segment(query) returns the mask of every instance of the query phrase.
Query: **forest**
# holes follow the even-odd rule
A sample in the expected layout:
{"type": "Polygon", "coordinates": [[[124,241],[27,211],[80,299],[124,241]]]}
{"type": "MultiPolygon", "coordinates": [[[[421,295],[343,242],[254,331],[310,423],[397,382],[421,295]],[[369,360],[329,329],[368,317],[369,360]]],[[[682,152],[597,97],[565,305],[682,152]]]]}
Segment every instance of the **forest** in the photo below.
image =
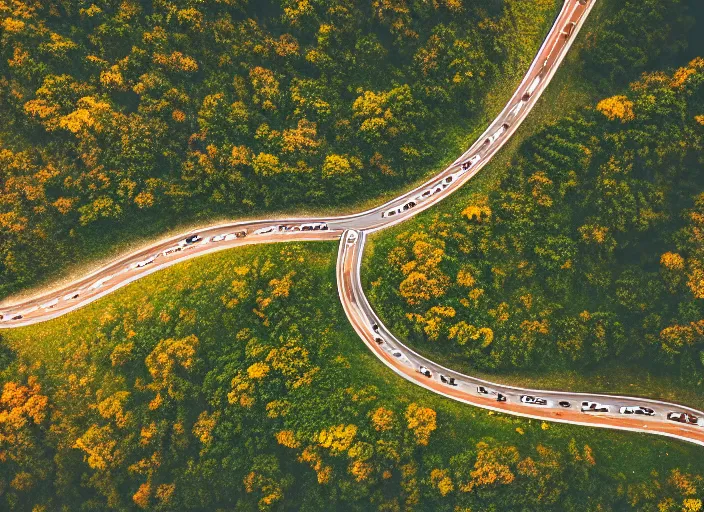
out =
{"type": "Polygon", "coordinates": [[[499,415],[447,400],[399,379],[368,352],[344,318],[334,285],[336,243],[286,244],[236,249],[197,258],[148,277],[71,314],[39,325],[3,332],[0,366],[0,508],[7,511],[110,510],[331,511],[466,511],[489,510],[697,512],[702,507],[704,465],[697,446],[650,436],[555,424],[499,415]]]}
{"type": "Polygon", "coordinates": [[[152,226],[151,236],[182,223],[324,207],[340,208],[411,182],[460,149],[456,141],[442,142],[450,133],[472,131],[465,120],[480,116],[484,95],[507,64],[527,65],[557,10],[558,0],[477,2],[457,0],[409,1],[292,0],[280,1],[223,0],[215,2],[155,0],[13,0],[0,3],[0,297],[41,280],[68,263],[81,261],[141,234],[137,229],[152,226]]]}
{"type": "Polygon", "coordinates": [[[471,367],[491,372],[522,369],[586,369],[617,360],[619,364],[665,371],[689,387],[702,390],[704,379],[704,174],[704,59],[697,58],[671,73],[649,71],[628,89],[545,127],[524,142],[497,189],[475,197],[454,210],[432,212],[416,225],[399,228],[394,236],[380,235],[376,241],[368,278],[370,297],[397,331],[420,345],[444,353],[461,354],[471,367]]]}

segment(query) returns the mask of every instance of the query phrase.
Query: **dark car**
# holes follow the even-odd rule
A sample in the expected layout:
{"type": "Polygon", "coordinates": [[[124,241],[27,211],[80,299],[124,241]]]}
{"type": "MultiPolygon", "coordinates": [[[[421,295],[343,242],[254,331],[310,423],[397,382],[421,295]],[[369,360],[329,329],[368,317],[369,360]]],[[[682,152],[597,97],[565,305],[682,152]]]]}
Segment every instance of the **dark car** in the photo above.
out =
{"type": "Polygon", "coordinates": [[[682,412],[671,412],[667,414],[667,419],[673,421],[693,425],[699,425],[703,422],[694,415],[682,412]]]}
{"type": "Polygon", "coordinates": [[[440,374],[440,379],[442,383],[452,386],[457,386],[457,384],[454,377],[445,377],[444,375],[440,374]]]}
{"type": "Polygon", "coordinates": [[[194,234],[189,236],[182,241],[183,246],[184,245],[189,245],[201,240],[201,238],[198,234],[194,234]]]}
{"type": "Polygon", "coordinates": [[[571,407],[571,403],[568,401],[559,401],[559,405],[564,408],[568,408],[571,407]]]}

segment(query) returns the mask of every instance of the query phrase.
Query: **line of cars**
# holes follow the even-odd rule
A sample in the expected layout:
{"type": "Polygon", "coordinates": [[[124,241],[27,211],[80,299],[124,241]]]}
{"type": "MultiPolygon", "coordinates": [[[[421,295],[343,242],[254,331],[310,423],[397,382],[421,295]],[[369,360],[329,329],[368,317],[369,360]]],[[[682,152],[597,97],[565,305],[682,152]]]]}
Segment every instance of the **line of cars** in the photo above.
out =
{"type": "MultiPolygon", "coordinates": [[[[431,196],[446,189],[454,181],[468,170],[469,166],[465,169],[463,164],[462,170],[447,176],[428,188],[412,199],[407,201],[403,204],[382,212],[381,217],[386,218],[391,217],[409,210],[414,207],[419,203],[427,199],[431,196]]],[[[474,161],[479,161],[480,157],[476,155],[477,159],[474,161]]]]}
{"type": "MultiPolygon", "coordinates": [[[[667,420],[685,424],[704,427],[704,419],[686,412],[670,412],[666,414],[667,420]]],[[[634,406],[620,406],[617,413],[629,416],[644,416],[651,417],[657,415],[653,408],[638,405],[634,406]]],[[[580,411],[584,413],[612,413],[612,406],[592,401],[582,401],[580,411]]],[[[552,405],[551,401],[541,397],[532,395],[520,395],[520,402],[526,405],[543,407],[552,405]]],[[[495,396],[497,402],[507,402],[507,396],[500,392],[490,389],[485,386],[479,385],[475,391],[480,395],[495,396]]],[[[440,383],[450,386],[458,386],[459,382],[455,378],[439,374],[440,383]]],[[[415,371],[429,379],[433,379],[433,373],[426,365],[419,365],[415,371]]],[[[380,334],[378,323],[372,323],[372,329],[375,334],[375,341],[379,346],[385,343],[380,334]]],[[[572,408],[572,403],[567,400],[558,400],[557,405],[562,408],[572,408]]],[[[394,357],[407,359],[400,350],[395,349],[391,352],[394,357]]]]}
{"type": "MultiPolygon", "coordinates": [[[[387,218],[397,215],[409,210],[432,195],[445,190],[454,181],[477,164],[483,157],[479,154],[475,154],[461,163],[461,170],[446,177],[425,190],[418,195],[399,206],[396,206],[381,213],[381,218],[387,218]]],[[[509,112],[506,117],[506,122],[502,123],[500,127],[488,137],[484,141],[480,150],[484,150],[489,147],[508,131],[510,127],[509,120],[513,120],[519,114],[523,107],[535,91],[542,80],[542,75],[543,69],[541,72],[532,82],[523,96],[520,102],[515,105],[509,112]]],[[[547,58],[543,64],[544,68],[547,64],[547,58]]]]}
{"type": "Polygon", "coordinates": [[[309,223],[288,225],[272,225],[260,228],[254,231],[252,234],[257,235],[281,233],[305,231],[324,231],[329,229],[328,223],[323,222],[313,222],[309,223]]]}
{"type": "MultiPolygon", "coordinates": [[[[205,239],[198,234],[189,235],[175,245],[137,262],[131,264],[123,270],[128,271],[143,268],[155,262],[158,258],[168,256],[197,246],[199,241],[203,244],[214,242],[228,241],[246,237],[249,232],[246,228],[232,233],[216,235],[205,239]]],[[[58,304],[60,300],[69,301],[77,299],[80,295],[81,291],[74,291],[64,295],[61,299],[56,298],[44,304],[29,309],[20,313],[8,314],[0,313],[0,322],[21,320],[27,315],[41,309],[47,310],[52,309],[58,304]]],[[[257,230],[252,234],[262,234],[272,232],[311,231],[329,230],[327,223],[315,222],[296,225],[283,225],[271,226],[257,230]]],[[[88,287],[88,291],[95,291],[116,276],[113,274],[97,280],[88,287]]]]}
{"type": "MultiPolygon", "coordinates": [[[[689,425],[704,426],[704,418],[700,418],[689,413],[681,412],[670,412],[665,415],[668,420],[689,425]]],[[[651,408],[643,406],[622,406],[618,408],[618,413],[629,416],[646,416],[651,417],[656,415],[656,412],[651,408]]],[[[580,410],[584,413],[606,413],[617,412],[611,410],[611,406],[592,401],[582,401],[580,410]]],[[[532,395],[520,395],[520,402],[527,405],[538,406],[550,406],[551,402],[544,398],[532,395]]],[[[477,393],[481,395],[491,395],[495,396],[498,402],[507,402],[507,397],[503,393],[488,388],[484,386],[476,386],[477,393]]],[[[426,377],[432,378],[432,373],[426,366],[420,365],[417,371],[426,377]]],[[[445,375],[440,375],[441,382],[456,386],[458,385],[454,377],[448,379],[445,375]]],[[[570,401],[565,400],[561,400],[556,403],[563,408],[570,408],[572,405],[570,401]]]]}

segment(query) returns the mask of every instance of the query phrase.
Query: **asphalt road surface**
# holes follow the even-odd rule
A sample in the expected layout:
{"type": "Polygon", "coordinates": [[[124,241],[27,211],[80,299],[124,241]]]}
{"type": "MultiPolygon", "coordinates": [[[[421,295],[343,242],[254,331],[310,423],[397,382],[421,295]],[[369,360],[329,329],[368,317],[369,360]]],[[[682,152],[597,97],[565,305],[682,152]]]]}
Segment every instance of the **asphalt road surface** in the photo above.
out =
{"type": "Polygon", "coordinates": [[[380,360],[404,378],[442,395],[477,406],[506,413],[551,421],[660,434],[704,445],[704,412],[675,404],[634,397],[522,389],[485,381],[455,372],[422,357],[405,346],[386,329],[370,307],[362,290],[359,272],[364,242],[367,234],[402,222],[442,200],[475,175],[509,139],[531,110],[558,68],[593,6],[596,0],[567,0],[523,80],[504,109],[470,148],[452,164],[424,184],[382,205],[353,215],[316,218],[271,219],[221,224],[162,240],[140,250],[117,259],[108,265],[74,282],[31,298],[15,301],[11,297],[0,304],[0,328],[13,328],[45,321],[70,312],[140,278],[179,262],[208,253],[243,245],[284,241],[341,240],[337,271],[338,289],[345,312],[359,335],[380,360]],[[691,415],[688,420],[694,424],[682,423],[666,418],[671,413],[691,415]],[[591,410],[582,413],[582,402],[594,403],[591,410]],[[621,413],[621,407],[632,407],[641,412],[621,413]],[[187,240],[196,233],[198,240],[187,240]]]}

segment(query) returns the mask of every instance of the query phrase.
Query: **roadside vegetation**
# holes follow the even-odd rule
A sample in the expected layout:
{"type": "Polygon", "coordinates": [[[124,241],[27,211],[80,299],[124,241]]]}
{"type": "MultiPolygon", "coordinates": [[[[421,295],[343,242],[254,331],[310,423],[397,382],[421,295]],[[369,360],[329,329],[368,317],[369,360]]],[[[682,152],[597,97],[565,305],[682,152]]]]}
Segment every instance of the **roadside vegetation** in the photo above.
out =
{"type": "Polygon", "coordinates": [[[0,508],[7,510],[235,510],[239,511],[418,510],[665,511],[700,510],[704,486],[701,447],[657,437],[545,423],[495,414],[439,397],[399,378],[370,354],[346,321],[334,287],[335,243],[277,245],[236,249],[185,262],[148,277],[69,315],[32,327],[3,332],[0,371],[0,508]]]}
{"type": "Polygon", "coordinates": [[[475,2],[468,0],[442,0],[430,2],[345,1],[222,1],[218,2],[107,0],[93,2],[20,0],[0,3],[0,271],[0,297],[55,276],[70,266],[111,254],[138,239],[162,235],[166,231],[208,220],[287,212],[340,211],[400,189],[433,171],[460,151],[468,134],[487,121],[485,94],[497,84],[505,86],[532,57],[561,3],[557,0],[475,2]]]}
{"type": "Polygon", "coordinates": [[[591,84],[589,94],[610,91],[593,104],[565,113],[559,103],[540,105],[539,110],[552,110],[557,120],[524,135],[501,170],[493,167],[479,190],[470,185],[451,200],[395,229],[374,236],[363,274],[371,302],[394,331],[426,355],[468,372],[522,385],[638,394],[684,401],[701,408],[704,388],[704,336],[702,222],[704,215],[704,159],[704,60],[696,57],[677,69],[637,74],[687,54],[694,20],[683,2],[626,2],[612,8],[597,33],[587,31],[580,48],[582,83],[591,84]],[[615,56],[623,52],[643,57],[626,68],[615,56]]]}

